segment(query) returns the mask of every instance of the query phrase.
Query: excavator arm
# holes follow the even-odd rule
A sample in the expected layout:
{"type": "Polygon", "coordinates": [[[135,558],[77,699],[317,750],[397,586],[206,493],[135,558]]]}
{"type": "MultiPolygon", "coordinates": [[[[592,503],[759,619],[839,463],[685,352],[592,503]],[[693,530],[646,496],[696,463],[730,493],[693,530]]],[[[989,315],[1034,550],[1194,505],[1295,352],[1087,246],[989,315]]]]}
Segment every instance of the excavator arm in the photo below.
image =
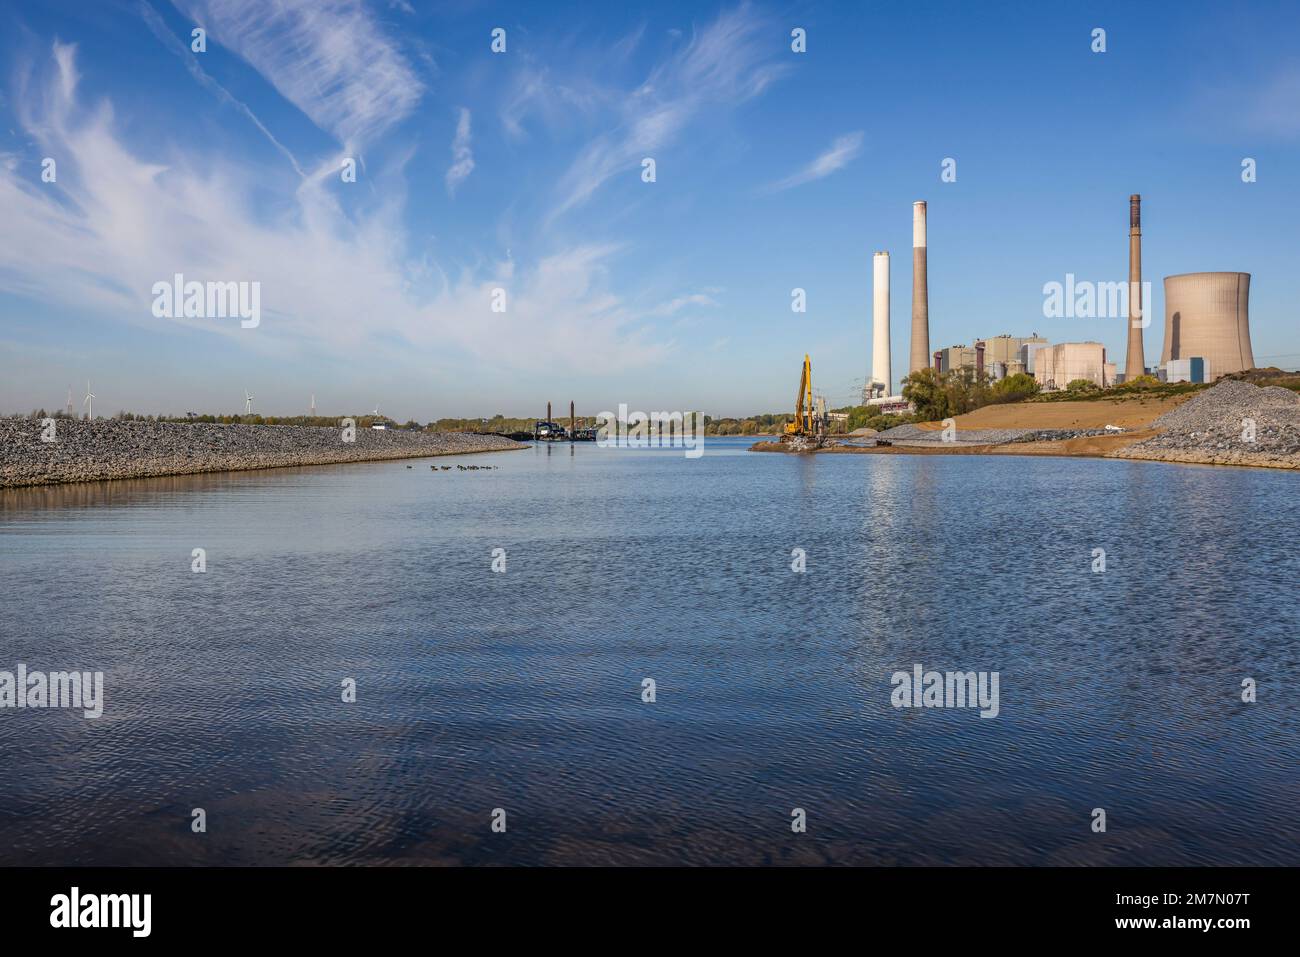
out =
{"type": "Polygon", "coordinates": [[[812,424],[813,404],[810,356],[806,354],[801,372],[800,382],[796,395],[794,421],[786,425],[785,430],[788,435],[807,435],[813,432],[812,424]]]}

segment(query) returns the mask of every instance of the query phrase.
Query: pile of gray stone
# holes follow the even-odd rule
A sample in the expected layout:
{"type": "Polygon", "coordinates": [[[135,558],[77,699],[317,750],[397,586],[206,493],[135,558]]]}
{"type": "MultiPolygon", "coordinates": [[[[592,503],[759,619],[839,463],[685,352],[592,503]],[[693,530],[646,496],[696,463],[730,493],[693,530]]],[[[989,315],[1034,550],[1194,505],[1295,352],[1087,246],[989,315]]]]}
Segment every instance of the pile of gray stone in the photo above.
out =
{"type": "Polygon", "coordinates": [[[34,418],[0,417],[0,488],[88,481],[381,460],[517,449],[525,446],[504,437],[457,433],[319,427],[98,420],[54,419],[52,426],[34,418]]]}
{"type": "Polygon", "coordinates": [[[1223,380],[1153,421],[1152,427],[1161,430],[1160,434],[1115,453],[1122,457],[1194,462],[1300,468],[1300,394],[1284,388],[1259,386],[1236,380],[1223,380]]]}
{"type": "Polygon", "coordinates": [[[1112,427],[1100,429],[1050,429],[1028,430],[1023,434],[1008,441],[1013,442],[1033,442],[1060,441],[1078,438],[1121,434],[1130,430],[1112,427]]]}

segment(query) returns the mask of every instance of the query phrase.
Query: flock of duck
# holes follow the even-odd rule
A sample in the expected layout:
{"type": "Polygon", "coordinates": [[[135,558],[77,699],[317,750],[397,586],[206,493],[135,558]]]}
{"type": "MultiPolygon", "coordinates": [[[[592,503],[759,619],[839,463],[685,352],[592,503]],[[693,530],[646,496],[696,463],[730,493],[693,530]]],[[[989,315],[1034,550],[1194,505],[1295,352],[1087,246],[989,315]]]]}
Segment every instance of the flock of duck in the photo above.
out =
{"type": "MultiPolygon", "coordinates": [[[[490,470],[499,468],[499,466],[462,465],[458,464],[454,466],[457,470],[463,471],[484,470],[490,470]]],[[[446,465],[441,466],[435,465],[430,465],[430,469],[435,472],[440,471],[448,471],[452,469],[452,466],[446,465]]],[[[407,464],[406,468],[410,469],[414,466],[407,464]]]]}

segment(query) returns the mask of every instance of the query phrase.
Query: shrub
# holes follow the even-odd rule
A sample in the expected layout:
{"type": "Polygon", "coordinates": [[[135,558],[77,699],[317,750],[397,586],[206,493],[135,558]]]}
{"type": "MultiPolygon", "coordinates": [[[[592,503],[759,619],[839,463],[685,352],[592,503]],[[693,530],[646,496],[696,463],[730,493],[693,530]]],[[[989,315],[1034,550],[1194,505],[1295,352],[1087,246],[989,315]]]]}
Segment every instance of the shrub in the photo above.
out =
{"type": "Polygon", "coordinates": [[[1037,394],[1039,390],[1039,384],[1033,376],[1025,373],[1015,373],[994,383],[991,389],[991,400],[996,403],[1016,402],[1037,394]]]}

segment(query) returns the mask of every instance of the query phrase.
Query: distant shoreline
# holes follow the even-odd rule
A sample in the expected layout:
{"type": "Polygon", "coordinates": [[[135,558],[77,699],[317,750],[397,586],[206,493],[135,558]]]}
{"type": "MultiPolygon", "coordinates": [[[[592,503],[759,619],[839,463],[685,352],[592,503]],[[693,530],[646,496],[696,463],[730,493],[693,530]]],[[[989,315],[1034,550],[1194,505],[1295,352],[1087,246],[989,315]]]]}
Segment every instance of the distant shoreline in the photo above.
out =
{"type": "Polygon", "coordinates": [[[41,439],[49,433],[38,418],[0,417],[0,489],[47,486],[75,483],[378,461],[516,450],[528,446],[503,437],[460,433],[434,433],[356,428],[347,438],[342,428],[289,426],[57,419],[50,442],[41,439]]]}
{"type": "Polygon", "coordinates": [[[749,451],[798,454],[949,455],[986,455],[1104,459],[1128,461],[1148,461],[1173,464],[1294,470],[1300,469],[1300,461],[1288,462],[1270,460],[1263,457],[1248,460],[1245,456],[1230,460],[1215,452],[1163,451],[1124,453],[1123,448],[1159,435],[1154,430],[1114,437],[1109,443],[1104,437],[1007,444],[967,444],[948,447],[887,446],[838,446],[796,453],[780,447],[774,442],[760,442],[751,447],[749,451]]]}
{"type": "MultiPolygon", "coordinates": [[[[802,450],[816,454],[865,454],[1012,455],[1100,458],[1294,470],[1300,469],[1300,395],[1285,389],[1223,379],[1212,388],[1190,394],[1123,400],[1110,399],[993,405],[947,420],[953,430],[948,434],[940,421],[909,424],[859,438],[865,445],[802,450]],[[878,440],[890,443],[883,446],[873,444],[878,440]]],[[[803,454],[778,442],[757,442],[751,451],[803,454]]]]}

